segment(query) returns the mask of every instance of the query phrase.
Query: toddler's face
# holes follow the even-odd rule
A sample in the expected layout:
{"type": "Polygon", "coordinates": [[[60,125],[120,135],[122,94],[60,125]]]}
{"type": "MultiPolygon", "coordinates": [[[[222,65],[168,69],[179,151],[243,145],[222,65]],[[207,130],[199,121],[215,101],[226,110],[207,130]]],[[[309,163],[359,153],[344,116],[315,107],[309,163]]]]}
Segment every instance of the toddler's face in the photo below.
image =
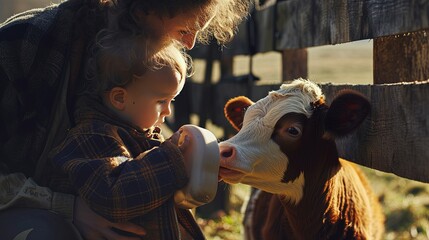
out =
{"type": "Polygon", "coordinates": [[[141,79],[136,80],[128,86],[126,88],[127,96],[123,113],[136,125],[143,129],[145,129],[159,125],[164,122],[166,116],[171,115],[171,103],[183,88],[185,82],[179,72],[169,67],[164,67],[161,69],[147,72],[141,79]]]}

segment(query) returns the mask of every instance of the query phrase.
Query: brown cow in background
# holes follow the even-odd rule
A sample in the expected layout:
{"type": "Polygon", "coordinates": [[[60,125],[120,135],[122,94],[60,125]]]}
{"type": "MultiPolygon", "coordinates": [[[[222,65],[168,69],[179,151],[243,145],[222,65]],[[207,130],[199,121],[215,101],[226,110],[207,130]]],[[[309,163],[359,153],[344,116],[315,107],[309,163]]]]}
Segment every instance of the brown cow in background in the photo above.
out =
{"type": "Polygon", "coordinates": [[[309,81],[300,79],[288,84],[283,84],[279,90],[270,92],[268,96],[254,103],[245,97],[234,98],[225,105],[225,114],[230,122],[239,132],[229,140],[220,143],[221,159],[220,177],[227,183],[244,183],[259,189],[254,191],[248,205],[245,226],[246,239],[266,240],[288,239],[380,239],[384,231],[384,218],[380,206],[361,171],[353,164],[339,158],[334,139],[348,134],[357,128],[370,112],[370,103],[360,94],[351,90],[340,92],[329,107],[324,101],[324,97],[319,86],[309,81]]]}

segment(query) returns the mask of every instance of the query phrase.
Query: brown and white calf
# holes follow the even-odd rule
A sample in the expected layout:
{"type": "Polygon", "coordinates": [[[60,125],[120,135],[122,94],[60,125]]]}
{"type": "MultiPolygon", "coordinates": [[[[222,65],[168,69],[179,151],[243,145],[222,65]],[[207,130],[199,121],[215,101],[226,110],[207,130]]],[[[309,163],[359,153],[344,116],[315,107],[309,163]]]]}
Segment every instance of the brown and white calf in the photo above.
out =
{"type": "Polygon", "coordinates": [[[346,135],[357,128],[370,112],[370,103],[360,94],[350,90],[339,93],[330,106],[326,105],[320,88],[310,81],[299,79],[289,84],[283,84],[279,90],[270,92],[268,96],[254,103],[244,96],[232,99],[225,105],[225,114],[233,126],[239,131],[234,137],[220,143],[221,159],[220,175],[225,182],[233,184],[242,183],[250,185],[258,189],[249,203],[252,214],[245,227],[246,239],[269,239],[380,239],[384,231],[382,211],[363,174],[353,164],[339,158],[334,139],[346,135]]]}

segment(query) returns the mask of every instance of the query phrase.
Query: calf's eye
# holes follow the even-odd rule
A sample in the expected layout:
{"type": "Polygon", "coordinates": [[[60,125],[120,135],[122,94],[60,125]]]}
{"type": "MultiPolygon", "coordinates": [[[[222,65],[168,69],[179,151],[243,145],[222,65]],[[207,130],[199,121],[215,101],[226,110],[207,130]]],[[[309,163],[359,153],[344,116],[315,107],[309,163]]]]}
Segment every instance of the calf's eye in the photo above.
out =
{"type": "Polygon", "coordinates": [[[301,134],[301,130],[299,128],[295,127],[289,127],[287,130],[288,133],[293,136],[299,136],[301,134]]]}

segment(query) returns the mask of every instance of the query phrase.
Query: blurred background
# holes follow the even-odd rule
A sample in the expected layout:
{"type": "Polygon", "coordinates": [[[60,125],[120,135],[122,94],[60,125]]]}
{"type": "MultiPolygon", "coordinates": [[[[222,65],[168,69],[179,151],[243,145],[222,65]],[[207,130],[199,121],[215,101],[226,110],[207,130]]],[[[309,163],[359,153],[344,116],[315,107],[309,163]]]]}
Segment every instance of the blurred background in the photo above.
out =
{"type": "MultiPolygon", "coordinates": [[[[386,232],[385,239],[429,239],[429,185],[362,167],[367,174],[369,179],[383,206],[386,217],[386,232]]],[[[307,48],[308,60],[308,78],[313,81],[318,82],[369,84],[373,83],[373,40],[362,40],[356,42],[327,46],[307,48]]],[[[242,239],[242,206],[246,201],[250,191],[248,186],[240,185],[230,186],[222,183],[219,187],[219,193],[214,202],[196,210],[198,221],[209,239],[222,239],[229,240],[242,239]]],[[[248,75],[250,72],[259,79],[258,84],[282,84],[282,54],[278,52],[256,53],[251,58],[247,55],[240,55],[228,56],[229,66],[227,77],[248,75]]],[[[32,8],[43,7],[59,1],[35,0],[0,0],[0,21],[2,22],[12,15],[32,8]]],[[[197,46],[191,54],[195,56],[194,61],[195,74],[187,81],[201,83],[207,78],[207,60],[203,50],[208,47],[197,46]]],[[[170,124],[164,127],[164,134],[168,136],[183,123],[201,124],[200,117],[194,113],[190,113],[189,117],[179,121],[174,115],[170,120],[170,124]]],[[[234,133],[213,123],[208,118],[204,123],[204,127],[208,128],[220,139],[226,138],[234,133]]],[[[215,84],[224,77],[221,72],[222,65],[217,57],[212,60],[211,83],[215,84]]],[[[232,46],[225,46],[226,51],[231,50],[232,46]]],[[[183,101],[177,98],[177,102],[183,101]]]]}

